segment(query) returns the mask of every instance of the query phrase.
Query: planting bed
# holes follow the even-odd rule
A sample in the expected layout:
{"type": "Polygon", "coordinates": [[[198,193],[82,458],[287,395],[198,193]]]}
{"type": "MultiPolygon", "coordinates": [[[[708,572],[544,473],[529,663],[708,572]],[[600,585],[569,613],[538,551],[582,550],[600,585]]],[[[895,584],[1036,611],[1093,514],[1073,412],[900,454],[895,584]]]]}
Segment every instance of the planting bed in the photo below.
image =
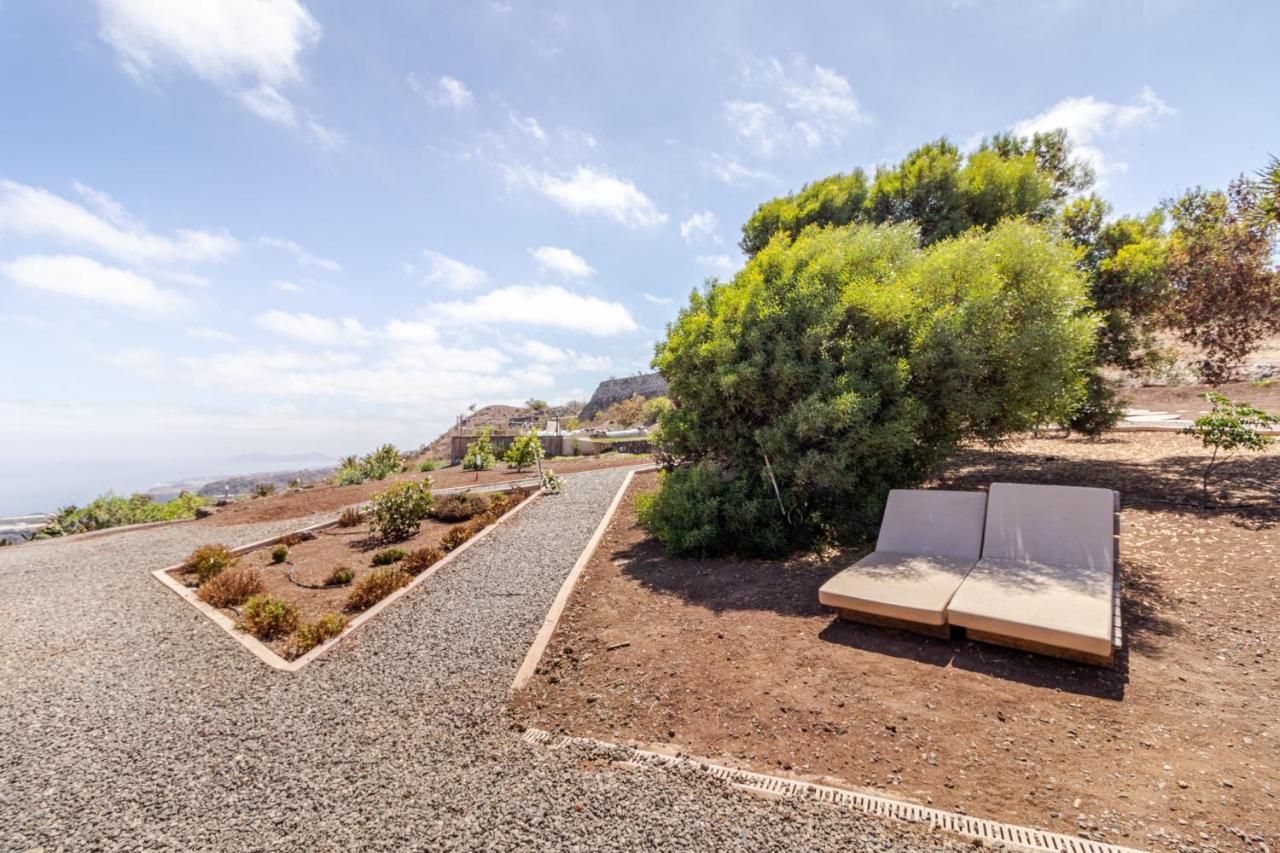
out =
{"type": "MultiPolygon", "coordinates": [[[[529,488],[484,494],[482,501],[500,501],[488,515],[480,515],[468,522],[428,518],[421,521],[418,532],[409,538],[390,542],[375,535],[366,517],[353,526],[333,526],[284,538],[283,543],[263,545],[238,556],[234,568],[225,571],[251,570],[262,580],[259,593],[287,601],[295,608],[299,626],[325,618],[353,619],[373,605],[352,606],[349,597],[369,575],[380,570],[384,572],[404,571],[410,579],[429,569],[431,565],[518,505],[535,490],[529,488]],[[394,549],[407,554],[421,551],[434,553],[414,564],[411,559],[386,560],[382,566],[376,564],[378,555],[394,549]],[[334,581],[333,574],[342,568],[350,569],[350,578],[334,581]],[[288,552],[281,562],[273,552],[284,546],[288,552]]],[[[294,630],[259,638],[271,651],[285,659],[296,658],[311,648],[294,630]]],[[[197,574],[181,565],[167,570],[169,576],[201,597],[197,574]]],[[[244,631],[245,604],[216,608],[244,631]]]]}
{"type": "Polygon", "coordinates": [[[1275,850],[1280,839],[1280,735],[1275,708],[1280,682],[1280,513],[1274,489],[1280,480],[1280,454],[1232,461],[1238,486],[1214,509],[1199,510],[1197,473],[1205,453],[1186,436],[1141,433],[1092,442],[1050,436],[964,452],[935,485],[982,489],[994,480],[1103,486],[1123,493],[1121,559],[1125,644],[1111,671],[958,639],[942,640],[838,621],[817,602],[817,590],[828,578],[867,551],[859,548],[783,561],[673,560],[636,524],[632,496],[657,484],[655,473],[640,474],[575,588],[537,674],[513,700],[516,719],[530,727],[645,746],[659,744],[726,765],[867,789],[949,810],[1142,848],[1275,850]]]}

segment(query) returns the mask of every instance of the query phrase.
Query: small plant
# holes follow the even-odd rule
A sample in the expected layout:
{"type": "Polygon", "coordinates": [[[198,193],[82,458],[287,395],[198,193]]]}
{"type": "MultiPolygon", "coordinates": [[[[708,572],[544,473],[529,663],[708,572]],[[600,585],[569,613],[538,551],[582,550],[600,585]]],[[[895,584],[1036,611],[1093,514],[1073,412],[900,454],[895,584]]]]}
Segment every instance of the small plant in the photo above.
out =
{"type": "Polygon", "coordinates": [[[444,557],[440,549],[428,547],[412,551],[400,562],[400,567],[403,571],[412,576],[417,576],[444,557]]]}
{"type": "Polygon", "coordinates": [[[211,606],[219,608],[238,606],[253,596],[263,592],[265,588],[261,577],[257,571],[248,567],[234,567],[219,573],[201,585],[197,591],[197,597],[211,606]]]}
{"type": "Polygon", "coordinates": [[[563,478],[555,474],[553,470],[549,468],[543,471],[542,482],[542,489],[545,494],[558,494],[562,493],[564,485],[563,478]]]}
{"type": "Polygon", "coordinates": [[[515,438],[504,455],[504,460],[509,465],[520,472],[536,465],[543,455],[542,441],[532,429],[529,433],[521,435],[515,438]]]}
{"type": "Polygon", "coordinates": [[[275,484],[268,482],[260,482],[254,486],[253,492],[256,497],[266,497],[272,495],[276,490],[275,484]]]}
{"type": "Polygon", "coordinates": [[[355,577],[355,571],[350,567],[343,565],[339,565],[333,569],[324,582],[326,586],[330,586],[345,585],[351,583],[355,577]]]}
{"type": "Polygon", "coordinates": [[[1203,471],[1201,505],[1207,506],[1210,480],[1215,468],[1240,451],[1265,451],[1276,439],[1261,432],[1280,424],[1280,416],[1275,416],[1247,404],[1233,401],[1217,392],[1206,392],[1201,396],[1212,404],[1212,412],[1197,418],[1186,432],[1199,438],[1206,448],[1212,448],[1211,458],[1203,471]]]}
{"type": "Polygon", "coordinates": [[[340,527],[347,528],[359,525],[363,520],[363,515],[360,510],[354,507],[346,507],[339,516],[338,525],[340,527]]]}
{"type": "Polygon", "coordinates": [[[573,436],[570,443],[572,456],[580,456],[580,444],[578,436],[573,436]]]}
{"type": "Polygon", "coordinates": [[[442,495],[435,500],[431,510],[431,517],[444,522],[454,523],[468,520],[487,511],[491,505],[491,500],[482,494],[465,492],[442,495]]]}
{"type": "Polygon", "coordinates": [[[183,570],[195,574],[200,584],[207,582],[235,564],[237,559],[226,546],[218,544],[203,545],[194,551],[182,565],[183,570]]]}
{"type": "Polygon", "coordinates": [[[485,520],[480,517],[467,522],[454,525],[447,530],[441,540],[440,547],[444,552],[451,552],[478,533],[485,525],[485,520]]]}
{"type": "Polygon", "coordinates": [[[271,560],[273,564],[279,564],[285,562],[289,554],[289,548],[283,544],[278,544],[271,550],[271,560]]]}
{"type": "Polygon", "coordinates": [[[393,564],[402,560],[406,557],[408,552],[400,548],[389,548],[375,553],[372,558],[371,562],[373,566],[384,566],[393,564]]]}
{"type": "Polygon", "coordinates": [[[381,480],[400,469],[402,463],[401,456],[398,450],[393,444],[387,443],[366,456],[361,461],[361,466],[366,479],[381,480]]]}
{"type": "Polygon", "coordinates": [[[1275,385],[1280,381],[1280,377],[1274,376],[1267,377],[1249,381],[1249,383],[1252,387],[1263,388],[1269,388],[1275,385]]]}
{"type": "Polygon", "coordinates": [[[298,625],[298,608],[293,603],[269,594],[259,594],[251,597],[243,604],[241,620],[241,628],[261,640],[270,640],[292,632],[298,625]]]}
{"type": "Polygon", "coordinates": [[[377,535],[393,541],[406,539],[418,532],[421,520],[429,515],[433,502],[433,497],[430,491],[431,480],[427,479],[421,482],[400,482],[372,498],[372,515],[371,528],[377,535]]]}
{"type": "Polygon", "coordinates": [[[293,478],[288,481],[287,488],[291,490],[297,490],[303,488],[303,481],[299,478],[293,478]]]}
{"type": "Polygon", "coordinates": [[[347,624],[347,618],[341,614],[327,613],[310,622],[300,624],[291,640],[287,652],[289,658],[301,657],[312,649],[341,634],[347,624]]]}
{"type": "Polygon", "coordinates": [[[438,469],[441,465],[440,461],[432,459],[428,459],[423,461],[419,464],[418,469],[421,472],[430,472],[438,469]]]}
{"type": "Polygon", "coordinates": [[[389,566],[376,569],[363,577],[353,587],[346,600],[346,609],[356,611],[367,609],[395,591],[409,584],[412,580],[411,576],[396,566],[389,566]]]}
{"type": "Polygon", "coordinates": [[[489,470],[495,466],[497,459],[491,443],[491,430],[487,428],[482,430],[476,441],[469,443],[461,465],[464,470],[473,471],[489,470]]]}

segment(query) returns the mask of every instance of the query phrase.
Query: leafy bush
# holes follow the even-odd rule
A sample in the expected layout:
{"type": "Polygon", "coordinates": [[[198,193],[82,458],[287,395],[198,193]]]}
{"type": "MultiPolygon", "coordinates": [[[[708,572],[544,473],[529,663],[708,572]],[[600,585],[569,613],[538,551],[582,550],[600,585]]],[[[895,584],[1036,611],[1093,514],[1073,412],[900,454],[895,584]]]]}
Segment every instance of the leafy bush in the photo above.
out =
{"type": "Polygon", "coordinates": [[[303,481],[299,478],[291,478],[287,484],[287,489],[294,490],[302,489],[304,485],[303,481]]]}
{"type": "Polygon", "coordinates": [[[300,624],[290,642],[287,656],[291,658],[301,657],[312,649],[341,634],[347,625],[347,618],[340,614],[327,613],[323,614],[313,621],[300,624]]]}
{"type": "Polygon", "coordinates": [[[454,550],[475,535],[487,525],[484,518],[478,517],[470,521],[454,525],[447,530],[441,540],[440,548],[447,553],[454,550]]]}
{"type": "Polygon", "coordinates": [[[344,565],[339,565],[332,570],[324,582],[326,586],[345,585],[351,583],[355,577],[355,573],[353,569],[344,565]]]}
{"type": "Polygon", "coordinates": [[[421,462],[418,466],[418,470],[421,472],[430,472],[438,469],[441,465],[440,461],[432,459],[428,459],[421,462]]]}
{"type": "Polygon", "coordinates": [[[468,520],[489,510],[492,501],[483,494],[470,492],[444,494],[435,498],[431,511],[431,517],[444,522],[454,523],[468,520]]]}
{"type": "Polygon", "coordinates": [[[357,526],[363,521],[363,515],[361,511],[354,507],[347,507],[341,513],[338,520],[338,526],[345,528],[357,526]]]}
{"type": "Polygon", "coordinates": [[[393,444],[387,443],[361,458],[351,455],[343,458],[333,478],[333,482],[338,485],[355,485],[371,480],[381,480],[400,470],[402,466],[402,456],[393,444]]]}
{"type": "Polygon", "coordinates": [[[406,555],[399,565],[402,570],[412,576],[417,576],[444,557],[439,549],[429,547],[415,550],[406,555]]]}
{"type": "Polygon", "coordinates": [[[364,482],[367,478],[361,469],[357,466],[343,466],[334,474],[332,480],[335,485],[344,486],[357,485],[364,482]]]}
{"type": "Polygon", "coordinates": [[[372,566],[386,566],[400,561],[404,559],[408,552],[400,548],[389,548],[375,553],[371,560],[372,566]]]}
{"type": "Polygon", "coordinates": [[[534,466],[543,457],[543,449],[541,439],[532,431],[514,438],[504,455],[504,461],[519,472],[534,466]]]}
{"type": "Polygon", "coordinates": [[[656,424],[664,413],[673,407],[669,398],[665,396],[660,396],[645,401],[642,407],[641,414],[641,423],[647,426],[656,424]]]}
{"type": "Polygon", "coordinates": [[[430,491],[430,479],[422,482],[400,482],[372,498],[371,530],[376,534],[393,541],[407,539],[419,530],[421,520],[428,515],[433,503],[433,497],[430,491]]]}
{"type": "Polygon", "coordinates": [[[1124,417],[1125,407],[1111,384],[1095,370],[1087,377],[1084,396],[1067,420],[1066,426],[1069,431],[1079,433],[1091,437],[1097,437],[1110,430],[1124,417]]]}
{"type": "Polygon", "coordinates": [[[214,607],[222,608],[241,605],[252,596],[263,592],[265,588],[261,576],[255,569],[248,567],[234,567],[219,573],[200,585],[196,593],[197,597],[214,607]]]}
{"type": "Polygon", "coordinates": [[[730,283],[713,282],[694,294],[656,349],[655,364],[667,380],[675,406],[661,417],[660,430],[664,458],[695,467],[666,476],[650,517],[660,534],[684,553],[776,554],[824,540],[857,541],[876,527],[889,489],[917,485],[967,440],[994,442],[1048,420],[1065,418],[1081,397],[1095,329],[1073,250],[1033,224],[1005,221],[986,232],[974,232],[921,249],[912,226],[858,226],[805,231],[792,243],[779,236],[762,249],[730,283]]]}
{"type": "Polygon", "coordinates": [[[297,627],[299,619],[298,608],[291,602],[270,594],[258,594],[251,597],[245,602],[241,612],[241,629],[264,641],[288,634],[297,627]]]}
{"type": "Polygon", "coordinates": [[[275,484],[268,482],[260,482],[255,485],[253,491],[254,495],[258,497],[266,497],[273,494],[276,490],[275,484]]]}
{"type": "Polygon", "coordinates": [[[200,547],[193,551],[184,562],[182,566],[185,571],[196,574],[198,580],[201,585],[237,563],[237,559],[226,546],[219,544],[208,544],[200,547]]]}
{"type": "Polygon", "coordinates": [[[386,566],[372,571],[357,582],[348,595],[345,606],[349,610],[365,610],[395,591],[409,584],[412,580],[411,576],[396,566],[386,566]]]}
{"type": "Polygon", "coordinates": [[[548,494],[558,494],[562,493],[564,484],[563,478],[559,477],[552,469],[548,468],[543,471],[542,480],[542,490],[548,494]]]}
{"type": "Polygon", "coordinates": [[[208,503],[207,499],[185,491],[166,503],[158,503],[149,495],[136,493],[126,498],[106,492],[84,507],[68,506],[58,511],[46,526],[37,531],[31,538],[42,539],[128,525],[178,520],[194,517],[198,508],[208,503]]]}
{"type": "Polygon", "coordinates": [[[474,471],[489,470],[495,466],[497,459],[491,443],[491,430],[487,428],[482,430],[476,441],[469,443],[461,465],[464,470],[474,471]]]}
{"type": "Polygon", "coordinates": [[[271,556],[272,563],[283,563],[287,558],[289,554],[289,548],[283,544],[279,544],[272,549],[271,556]]]}
{"type": "Polygon", "coordinates": [[[1201,396],[1213,405],[1211,412],[1198,418],[1186,432],[1200,439],[1206,448],[1212,448],[1211,457],[1202,474],[1202,505],[1207,505],[1210,479],[1216,467],[1240,451],[1264,451],[1275,442],[1275,438],[1260,432],[1280,426],[1280,418],[1245,403],[1235,402],[1217,392],[1206,392],[1201,396]]]}

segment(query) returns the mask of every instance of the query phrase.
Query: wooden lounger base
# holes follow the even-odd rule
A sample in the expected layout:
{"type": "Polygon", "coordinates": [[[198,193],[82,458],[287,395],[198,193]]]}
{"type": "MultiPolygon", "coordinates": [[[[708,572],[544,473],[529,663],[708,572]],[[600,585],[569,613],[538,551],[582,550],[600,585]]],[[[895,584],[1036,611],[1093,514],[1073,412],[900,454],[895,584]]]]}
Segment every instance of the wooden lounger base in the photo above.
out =
{"type": "Polygon", "coordinates": [[[974,629],[965,629],[966,636],[970,639],[1043,655],[1051,656],[1095,666],[1110,668],[1114,665],[1114,654],[1098,655],[1054,646],[1030,640],[974,629]]]}
{"type": "Polygon", "coordinates": [[[949,639],[951,635],[951,629],[949,625],[931,625],[841,608],[832,608],[840,619],[878,627],[902,630],[933,637],[949,639]]]}

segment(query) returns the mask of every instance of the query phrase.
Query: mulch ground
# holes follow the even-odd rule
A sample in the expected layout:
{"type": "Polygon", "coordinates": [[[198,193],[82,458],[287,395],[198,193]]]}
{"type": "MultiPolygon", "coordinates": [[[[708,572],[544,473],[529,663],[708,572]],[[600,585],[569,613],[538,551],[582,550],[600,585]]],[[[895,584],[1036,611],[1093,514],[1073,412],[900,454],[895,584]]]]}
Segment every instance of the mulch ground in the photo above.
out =
{"type": "MultiPolygon", "coordinates": [[[[946,641],[837,621],[817,603],[817,589],[869,547],[783,561],[670,560],[636,523],[631,499],[625,501],[577,586],[538,674],[514,701],[515,716],[526,725],[629,743],[669,745],[729,765],[878,790],[937,807],[1140,847],[1216,845],[1223,849],[1275,849],[1280,837],[1280,739],[1275,702],[1280,695],[1280,515],[1274,489],[1280,478],[1280,454],[1240,462],[1234,472],[1250,481],[1228,497],[1235,506],[1198,509],[1198,468],[1205,454],[1187,436],[1143,433],[1092,441],[1051,437],[964,452],[934,485],[984,489],[993,480],[1107,486],[1122,491],[1121,567],[1125,647],[1112,671],[966,641],[946,641]]],[[[632,491],[654,488],[656,474],[638,475],[632,491]]]]}
{"type": "MultiPolygon", "coordinates": [[[[463,471],[459,464],[427,473],[415,473],[395,475],[386,479],[348,486],[314,486],[263,498],[246,498],[219,509],[212,517],[196,523],[223,526],[298,518],[317,513],[338,511],[345,507],[361,503],[398,481],[418,481],[430,477],[435,488],[441,489],[462,486],[491,484],[537,476],[535,471],[517,472],[503,465],[484,472],[463,471]]],[[[641,464],[649,458],[630,454],[609,453],[597,456],[543,459],[543,465],[560,474],[641,464]]]]}

